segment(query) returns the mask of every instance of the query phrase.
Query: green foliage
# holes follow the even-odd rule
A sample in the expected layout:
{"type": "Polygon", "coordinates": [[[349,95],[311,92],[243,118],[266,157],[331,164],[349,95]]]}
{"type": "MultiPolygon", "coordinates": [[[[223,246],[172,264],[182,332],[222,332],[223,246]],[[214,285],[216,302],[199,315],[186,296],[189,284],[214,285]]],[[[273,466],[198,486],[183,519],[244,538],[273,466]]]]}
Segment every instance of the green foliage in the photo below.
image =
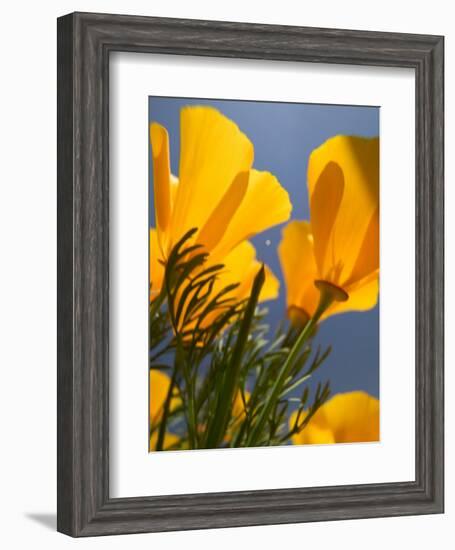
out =
{"type": "Polygon", "coordinates": [[[158,432],[156,450],[162,450],[165,434],[170,431],[180,437],[173,449],[260,446],[277,445],[290,442],[291,437],[303,430],[319,407],[327,400],[330,392],[329,384],[319,385],[311,401],[308,381],[330,353],[330,349],[313,353],[311,345],[314,326],[310,323],[300,331],[280,327],[271,338],[265,319],[268,310],[257,305],[265,277],[263,266],[257,273],[248,300],[235,300],[236,283],[215,292],[216,283],[223,271],[224,265],[208,265],[208,256],[202,246],[188,244],[196,229],[186,234],[173,249],[166,263],[163,288],[150,307],[150,369],[159,369],[166,373],[171,380],[159,425],[151,427],[158,432]],[[170,409],[171,399],[176,396],[180,397],[181,406],[170,409]],[[290,412],[298,411],[292,426],[289,422],[290,412]],[[301,397],[294,397],[298,390],[301,397]]]}

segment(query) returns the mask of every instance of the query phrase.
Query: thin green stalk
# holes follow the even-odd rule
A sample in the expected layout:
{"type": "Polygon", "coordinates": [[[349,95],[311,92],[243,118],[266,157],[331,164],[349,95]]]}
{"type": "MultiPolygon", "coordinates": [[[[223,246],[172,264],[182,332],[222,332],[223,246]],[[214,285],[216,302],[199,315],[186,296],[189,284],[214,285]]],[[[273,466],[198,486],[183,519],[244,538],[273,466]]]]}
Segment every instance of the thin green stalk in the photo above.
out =
{"type": "Polygon", "coordinates": [[[311,335],[317,323],[321,316],[333,302],[337,297],[325,288],[321,288],[320,301],[317,309],[314,315],[307,323],[292,347],[282,368],[262,409],[258,419],[252,429],[246,442],[246,446],[251,446],[257,442],[269,417],[271,411],[283,391],[283,387],[295,360],[296,360],[301,349],[311,335]]]}
{"type": "Polygon", "coordinates": [[[245,346],[250,332],[250,328],[259,296],[261,290],[265,279],[265,273],[264,266],[262,266],[255,278],[250,295],[241,324],[229,366],[225,370],[222,386],[216,407],[213,419],[207,431],[206,448],[213,448],[217,447],[224,435],[229,419],[232,408],[232,404],[240,372],[245,346]]]}
{"type": "Polygon", "coordinates": [[[173,373],[164,404],[163,405],[163,410],[162,417],[160,423],[157,441],[156,448],[157,452],[163,450],[164,438],[165,438],[166,426],[169,414],[170,406],[171,401],[174,388],[176,381],[177,371],[178,369],[174,366],[173,373]]]}
{"type": "MultiPolygon", "coordinates": [[[[165,274],[165,284],[168,301],[168,309],[171,322],[175,334],[176,342],[176,350],[173,373],[171,384],[171,388],[173,385],[172,380],[175,382],[177,374],[183,364],[182,372],[186,380],[187,390],[189,390],[188,378],[187,367],[184,348],[175,313],[175,305],[171,288],[170,275],[167,267],[165,274]]],[[[187,423],[188,425],[188,433],[190,441],[190,448],[194,448],[196,424],[195,415],[194,397],[191,391],[187,391],[188,407],[187,423]]],[[[165,418],[163,414],[157,446],[158,451],[158,444],[163,445],[165,429],[165,418]]],[[[169,403],[167,403],[167,410],[169,407],[169,403]]]]}
{"type": "Polygon", "coordinates": [[[186,388],[187,400],[188,416],[187,414],[188,422],[188,432],[190,447],[190,449],[194,449],[198,448],[197,426],[197,422],[195,400],[195,392],[194,383],[185,361],[184,373],[186,388]]]}
{"type": "Polygon", "coordinates": [[[150,313],[150,318],[154,318],[154,317],[158,311],[166,296],[166,289],[164,285],[163,285],[158,296],[154,299],[150,306],[149,315],[150,313]]]}

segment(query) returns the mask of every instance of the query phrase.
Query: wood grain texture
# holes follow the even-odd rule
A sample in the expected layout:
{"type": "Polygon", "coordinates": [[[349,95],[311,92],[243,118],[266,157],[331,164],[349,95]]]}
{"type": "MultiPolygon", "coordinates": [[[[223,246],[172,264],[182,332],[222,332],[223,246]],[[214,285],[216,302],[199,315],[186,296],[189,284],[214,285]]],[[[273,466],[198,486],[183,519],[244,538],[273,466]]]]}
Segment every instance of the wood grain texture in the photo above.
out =
{"type": "Polygon", "coordinates": [[[443,512],[443,318],[444,304],[443,281],[443,167],[443,37],[433,36],[125,16],[75,13],[58,19],[58,530],[72,536],[79,536],[240,526],[433,513],[443,512]],[[108,166],[109,140],[109,52],[126,51],[289,61],[355,64],[414,68],[416,83],[416,481],[410,482],[347,486],[111,499],[109,495],[109,178],[108,166]]]}

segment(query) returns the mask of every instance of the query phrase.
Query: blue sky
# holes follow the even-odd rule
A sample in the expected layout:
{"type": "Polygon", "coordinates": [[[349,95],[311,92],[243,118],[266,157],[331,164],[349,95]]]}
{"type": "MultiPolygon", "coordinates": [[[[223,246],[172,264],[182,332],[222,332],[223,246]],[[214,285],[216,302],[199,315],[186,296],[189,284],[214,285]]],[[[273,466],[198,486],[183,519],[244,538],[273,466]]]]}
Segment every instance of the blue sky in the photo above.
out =
{"type": "MultiPolygon", "coordinates": [[[[155,97],[149,97],[149,120],[158,122],[167,128],[170,138],[171,168],[173,173],[178,175],[180,147],[179,140],[179,115],[181,107],[188,105],[211,105],[233,120],[249,138],[253,144],[255,153],[254,167],[274,174],[289,193],[293,208],[291,219],[309,219],[309,212],[306,182],[307,163],[311,151],[332,136],[339,134],[373,137],[379,135],[379,108],[375,107],[221,100],[155,97]]],[[[323,348],[332,345],[332,353],[313,378],[311,387],[319,381],[330,380],[333,393],[362,389],[379,398],[379,304],[372,311],[347,313],[328,318],[322,323],[314,341],[323,348]]],[[[274,327],[286,314],[285,287],[277,253],[277,246],[281,237],[282,225],[264,232],[252,239],[257,251],[258,258],[268,264],[281,281],[280,297],[267,303],[269,310],[268,322],[274,327]]],[[[150,191],[150,225],[154,226],[153,205],[153,193],[150,191]]]]}

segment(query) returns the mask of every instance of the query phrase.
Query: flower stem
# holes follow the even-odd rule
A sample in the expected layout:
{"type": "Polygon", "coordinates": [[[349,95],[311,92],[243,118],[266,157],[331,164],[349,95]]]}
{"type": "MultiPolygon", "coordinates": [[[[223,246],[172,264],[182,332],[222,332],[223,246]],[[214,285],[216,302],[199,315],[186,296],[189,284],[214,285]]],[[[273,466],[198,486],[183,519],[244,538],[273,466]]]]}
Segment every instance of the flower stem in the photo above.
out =
{"type": "Polygon", "coordinates": [[[330,291],[330,287],[320,286],[320,298],[318,306],[313,316],[307,323],[302,330],[289,353],[283,366],[262,409],[258,419],[252,430],[246,442],[246,446],[251,446],[260,442],[260,437],[272,409],[281,395],[284,384],[294,363],[298,356],[301,349],[311,335],[318,321],[323,314],[338,297],[330,291]]]}
{"type": "Polygon", "coordinates": [[[255,277],[249,299],[243,315],[239,331],[230,362],[226,365],[224,374],[214,413],[207,431],[206,444],[206,448],[215,448],[219,445],[223,438],[231,416],[232,410],[232,405],[238,384],[246,344],[250,333],[250,329],[261,290],[265,280],[265,272],[263,264],[255,277]]]}
{"type": "Polygon", "coordinates": [[[154,318],[154,317],[158,311],[166,296],[166,289],[164,285],[163,285],[157,297],[151,302],[149,312],[150,318],[154,318]]]}
{"type": "MultiPolygon", "coordinates": [[[[196,408],[195,397],[194,379],[192,378],[189,366],[186,358],[183,358],[183,372],[186,386],[187,408],[187,421],[189,444],[189,449],[198,449],[198,432],[196,408]]],[[[184,352],[182,347],[182,354],[184,352]]]]}
{"type": "Polygon", "coordinates": [[[164,438],[165,438],[166,426],[169,413],[172,396],[176,380],[177,372],[177,368],[174,368],[174,370],[168,390],[165,401],[163,405],[163,410],[160,424],[158,434],[156,446],[156,451],[160,451],[163,450],[164,438]]]}

